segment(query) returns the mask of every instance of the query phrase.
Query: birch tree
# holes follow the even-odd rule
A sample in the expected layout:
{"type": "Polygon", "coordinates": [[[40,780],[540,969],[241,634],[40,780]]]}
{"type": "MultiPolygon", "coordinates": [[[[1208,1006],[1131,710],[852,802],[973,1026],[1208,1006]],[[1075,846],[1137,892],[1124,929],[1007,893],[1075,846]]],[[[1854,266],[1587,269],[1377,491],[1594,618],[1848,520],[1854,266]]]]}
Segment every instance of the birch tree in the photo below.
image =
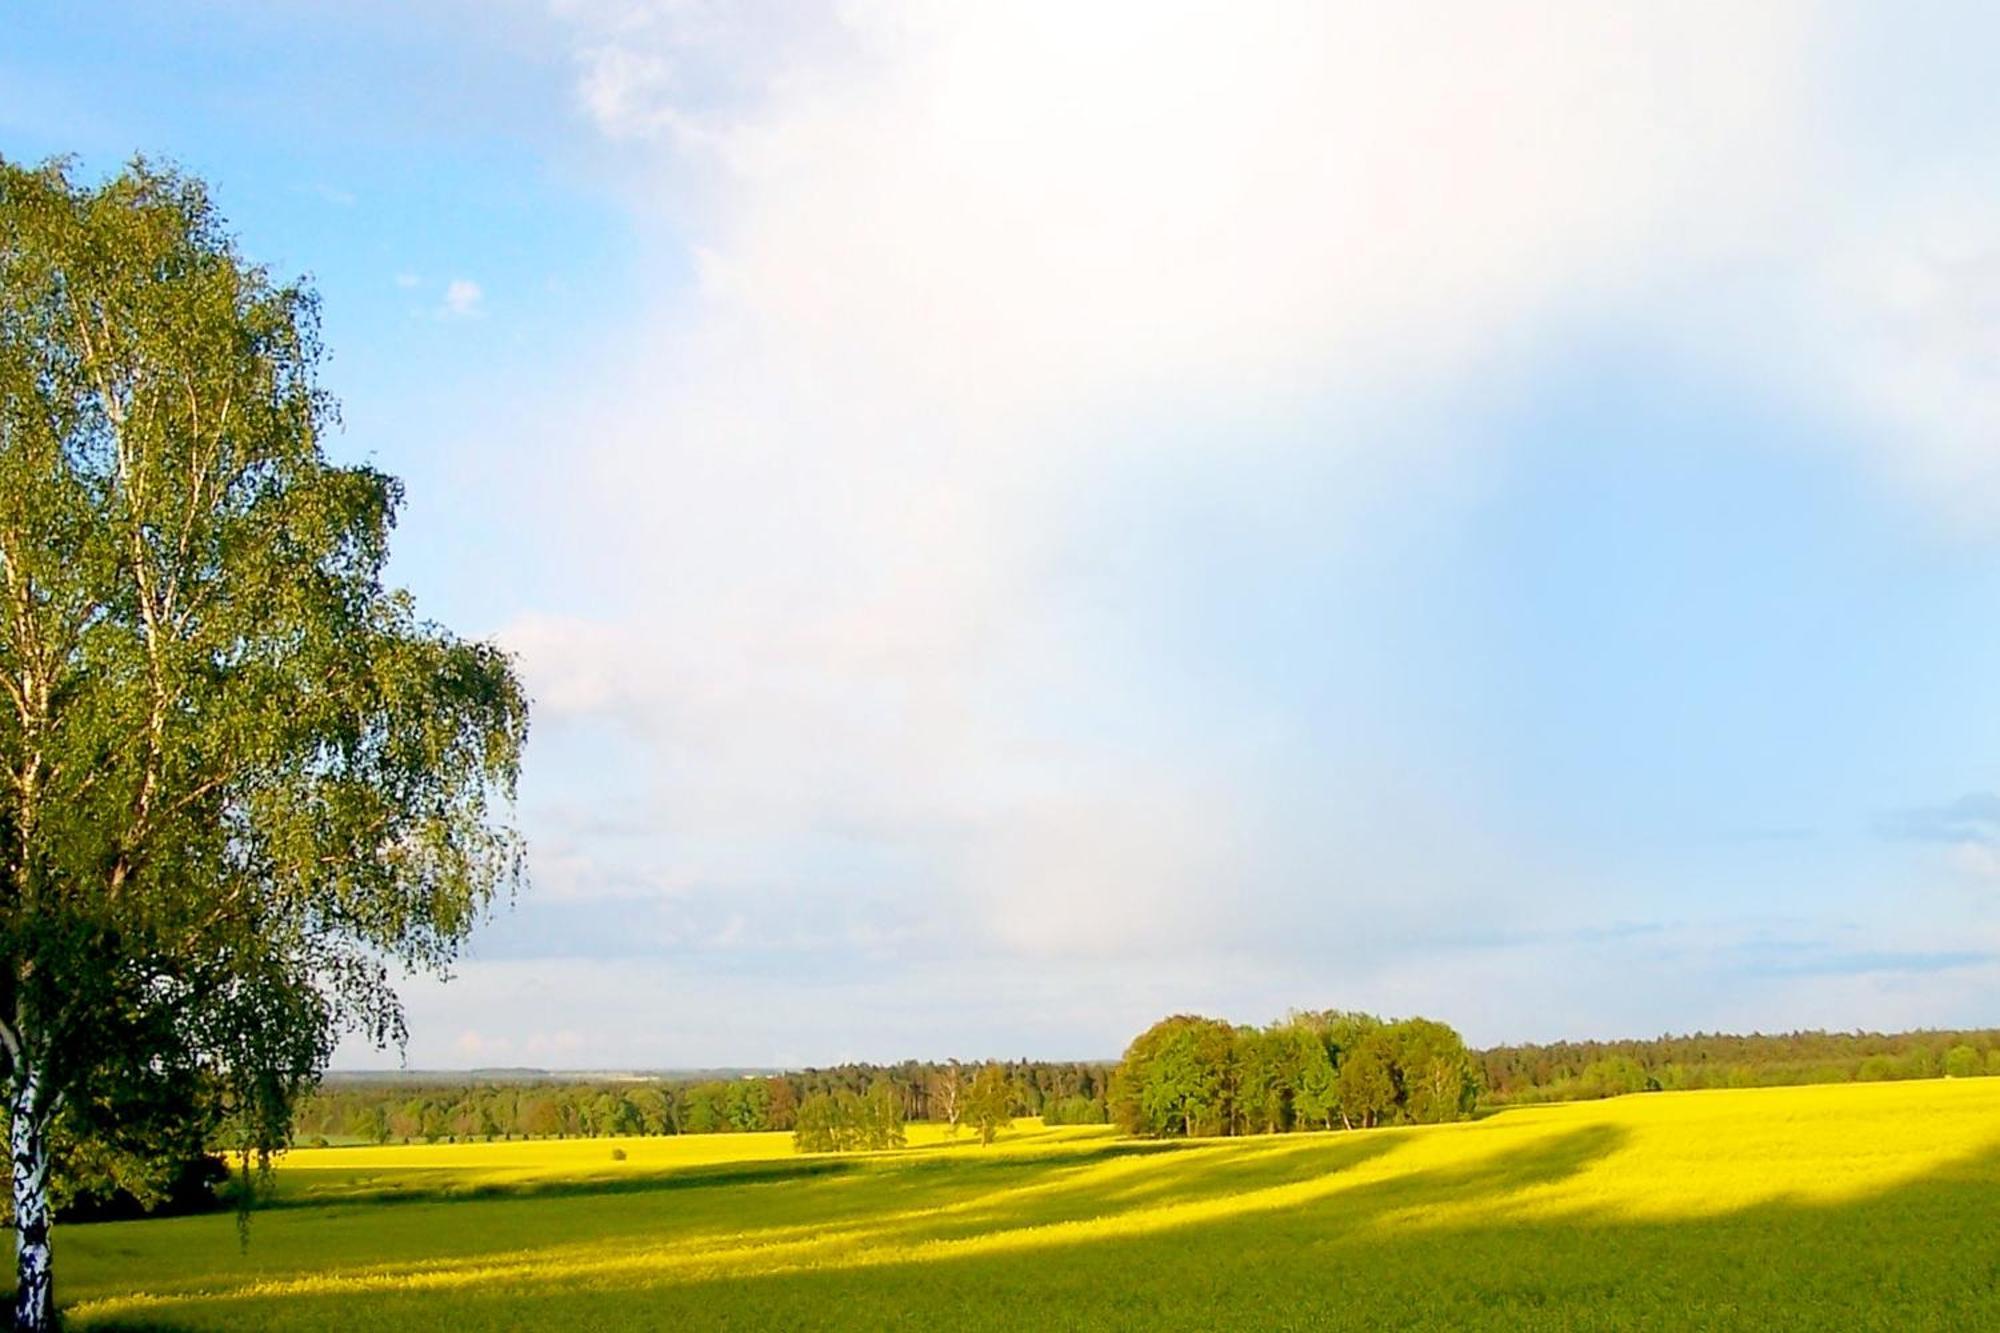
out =
{"type": "Polygon", "coordinates": [[[400,487],[379,471],[330,463],[321,446],[334,409],[317,384],[316,298],[243,259],[197,180],[139,162],[98,187],[78,183],[61,163],[32,169],[0,161],[0,1067],[4,1065],[18,1262],[16,1327],[52,1327],[51,1184],[60,1184],[66,1144],[143,1181],[159,1165],[156,1145],[193,1135],[263,1160],[286,1139],[291,1101],[312,1083],[344,1030],[384,1043],[402,1039],[402,1013],[390,981],[400,969],[443,971],[490,898],[519,884],[523,856],[509,817],[527,706],[506,656],[419,619],[408,596],[382,582],[400,487]]]}
{"type": "Polygon", "coordinates": [[[947,1125],[947,1135],[955,1138],[959,1132],[961,1115],[961,1101],[965,1086],[965,1081],[960,1063],[954,1058],[943,1068],[932,1072],[929,1082],[928,1095],[932,1118],[942,1117],[947,1125]]]}

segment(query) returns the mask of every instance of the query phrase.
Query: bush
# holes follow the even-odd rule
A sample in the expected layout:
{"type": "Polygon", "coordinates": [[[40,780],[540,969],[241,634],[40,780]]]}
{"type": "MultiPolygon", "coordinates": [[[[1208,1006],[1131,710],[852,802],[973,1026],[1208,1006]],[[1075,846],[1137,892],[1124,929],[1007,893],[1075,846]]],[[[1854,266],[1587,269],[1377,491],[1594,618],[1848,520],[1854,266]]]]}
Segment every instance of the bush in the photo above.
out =
{"type": "Polygon", "coordinates": [[[623,1161],[627,1160],[627,1152],[621,1147],[613,1147],[610,1152],[610,1157],[612,1161],[623,1161]]]}
{"type": "Polygon", "coordinates": [[[1640,1063],[1628,1056],[1614,1055],[1594,1062],[1586,1067],[1581,1077],[1582,1091],[1586,1096],[1605,1097],[1655,1090],[1659,1087],[1640,1063]]]}
{"type": "Polygon", "coordinates": [[[174,1216],[217,1210],[226,1205],[218,1188],[227,1184],[232,1176],[228,1162],[221,1156],[203,1152],[180,1161],[157,1190],[134,1185],[131,1189],[111,1177],[93,1178],[60,1201],[56,1216],[62,1222],[129,1220],[147,1216],[174,1216]]]}
{"type": "Polygon", "coordinates": [[[1043,1109],[1042,1119],[1045,1125],[1090,1125],[1107,1123],[1108,1118],[1105,1103],[1094,1098],[1079,1095],[1047,1102],[1043,1109]]]}

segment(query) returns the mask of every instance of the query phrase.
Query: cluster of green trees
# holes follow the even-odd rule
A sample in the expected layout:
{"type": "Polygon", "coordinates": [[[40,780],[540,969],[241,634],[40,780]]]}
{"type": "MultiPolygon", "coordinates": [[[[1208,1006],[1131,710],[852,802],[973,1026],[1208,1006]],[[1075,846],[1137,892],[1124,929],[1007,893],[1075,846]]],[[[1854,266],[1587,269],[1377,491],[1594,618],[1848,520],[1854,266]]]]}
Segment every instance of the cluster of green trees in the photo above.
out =
{"type": "Polygon", "coordinates": [[[1701,1033],[1644,1040],[1566,1042],[1493,1047],[1479,1054],[1485,1099],[1494,1104],[1596,1098],[1643,1091],[1875,1081],[2000,1074],[2000,1030],[1925,1030],[1898,1034],[1811,1031],[1742,1035],[1701,1033]]]}
{"type": "Polygon", "coordinates": [[[798,1110],[793,1142],[799,1151],[810,1153],[875,1150],[904,1146],[906,1140],[903,1103],[888,1083],[877,1083],[863,1096],[846,1090],[838,1093],[815,1093],[798,1110]]]}
{"type": "Polygon", "coordinates": [[[1048,1099],[1043,1102],[1040,1115],[1046,1125],[1085,1125],[1109,1123],[1109,1109],[1104,1099],[1084,1096],[1072,1096],[1056,1099],[1048,1099]]]}
{"type": "MultiPolygon", "coordinates": [[[[903,1103],[891,1083],[877,1082],[861,1097],[849,1091],[812,1094],[799,1109],[794,1136],[795,1144],[801,1152],[831,1152],[886,1149],[905,1145],[903,1103]]],[[[962,1127],[977,1132],[983,1145],[991,1145],[1000,1130],[1010,1127],[1021,1094],[1004,1066],[990,1062],[968,1077],[964,1067],[955,1063],[943,1069],[937,1087],[937,1108],[955,1136],[962,1127]]]]}
{"type": "MultiPolygon", "coordinates": [[[[897,1102],[901,1121],[968,1122],[971,1090],[985,1068],[956,1062],[909,1062],[891,1066],[857,1064],[777,1074],[691,1079],[630,1078],[613,1081],[556,1081],[545,1077],[448,1082],[435,1079],[329,1081],[297,1104],[293,1129],[296,1142],[372,1143],[796,1130],[806,1103],[815,1097],[864,1099],[879,1087],[897,1102]]],[[[1092,1063],[1015,1061],[988,1065],[1007,1094],[1004,1115],[1042,1116],[1051,1123],[1106,1123],[1110,1066],[1092,1063]]]]}
{"type": "Polygon", "coordinates": [[[1447,1025],[1420,1017],[1390,1022],[1361,1012],[1298,1011],[1263,1029],[1185,1014],[1162,1020],[1132,1041],[1114,1077],[1110,1102],[1114,1120],[1129,1133],[1153,1137],[1229,1135],[1458,1120],[1471,1112],[1478,1093],[1477,1064],[1458,1034],[1447,1025]]]}

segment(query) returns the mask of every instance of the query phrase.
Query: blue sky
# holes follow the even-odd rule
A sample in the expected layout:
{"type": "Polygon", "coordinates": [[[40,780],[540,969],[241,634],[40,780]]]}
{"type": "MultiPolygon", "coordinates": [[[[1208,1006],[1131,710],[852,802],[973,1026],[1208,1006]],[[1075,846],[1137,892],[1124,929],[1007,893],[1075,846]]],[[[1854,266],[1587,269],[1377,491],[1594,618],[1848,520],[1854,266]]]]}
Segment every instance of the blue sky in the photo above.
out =
{"type": "Polygon", "coordinates": [[[1481,1041],[1707,1030],[2000,1023],[2000,100],[1980,57],[1999,35],[1981,6],[1398,7],[810,6],[559,0],[554,3],[22,7],[0,42],[0,154],[72,154],[93,174],[142,151],[207,177],[250,256],[320,288],[342,456],[370,458],[409,482],[395,569],[433,616],[514,648],[538,704],[522,804],[536,887],[481,930],[452,984],[411,983],[412,1064],[605,1067],[1113,1053],[1148,1020],[1178,1009],[1262,1022],[1297,1004],[1433,1013],[1481,1041]]]}

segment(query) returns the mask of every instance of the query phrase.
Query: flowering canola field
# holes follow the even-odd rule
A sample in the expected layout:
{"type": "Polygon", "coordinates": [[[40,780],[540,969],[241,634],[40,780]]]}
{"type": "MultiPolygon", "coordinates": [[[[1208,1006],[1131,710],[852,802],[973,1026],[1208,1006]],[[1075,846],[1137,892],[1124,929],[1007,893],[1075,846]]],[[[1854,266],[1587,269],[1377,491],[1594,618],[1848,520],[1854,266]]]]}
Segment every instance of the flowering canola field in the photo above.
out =
{"type": "Polygon", "coordinates": [[[254,1216],[245,1248],[230,1215],[71,1226],[58,1230],[58,1291],[72,1328],[801,1328],[920,1324],[956,1328],[2000,1328],[2000,1078],[1640,1095],[1602,1102],[1515,1109],[1463,1125],[1181,1143],[1137,1143],[1100,1128],[1045,1128],[1027,1120],[991,1148],[914,1125],[907,1150],[840,1158],[802,1157],[778,1134],[302,1150],[281,1162],[275,1200],[254,1216]]]}

